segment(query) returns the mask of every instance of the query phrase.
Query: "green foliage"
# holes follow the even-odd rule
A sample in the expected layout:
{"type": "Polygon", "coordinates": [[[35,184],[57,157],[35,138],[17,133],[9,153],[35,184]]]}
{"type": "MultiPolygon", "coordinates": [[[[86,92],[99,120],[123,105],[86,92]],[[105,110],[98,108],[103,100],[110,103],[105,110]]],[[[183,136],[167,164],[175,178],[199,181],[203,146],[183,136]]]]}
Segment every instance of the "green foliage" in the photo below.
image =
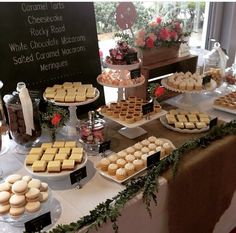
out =
{"type": "Polygon", "coordinates": [[[178,165],[182,157],[187,153],[197,148],[204,148],[211,144],[211,142],[224,137],[228,135],[236,135],[236,120],[218,127],[216,126],[212,128],[210,132],[203,136],[195,139],[190,140],[186,142],[177,149],[176,149],[168,156],[162,159],[157,165],[153,167],[148,171],[146,175],[137,177],[132,179],[126,184],[126,188],[122,191],[117,194],[114,198],[108,199],[104,202],[98,205],[94,210],[90,211],[89,215],[85,216],[76,222],[66,225],[59,225],[53,229],[48,232],[51,233],[74,233],[80,229],[84,227],[88,226],[88,231],[92,229],[98,229],[104,222],[111,221],[114,232],[118,232],[117,220],[120,215],[120,211],[122,210],[126,203],[139,193],[143,192],[143,201],[146,205],[147,211],[151,215],[150,205],[153,200],[155,204],[157,204],[158,178],[165,170],[172,167],[173,171],[173,176],[175,176],[177,171],[178,165]]]}

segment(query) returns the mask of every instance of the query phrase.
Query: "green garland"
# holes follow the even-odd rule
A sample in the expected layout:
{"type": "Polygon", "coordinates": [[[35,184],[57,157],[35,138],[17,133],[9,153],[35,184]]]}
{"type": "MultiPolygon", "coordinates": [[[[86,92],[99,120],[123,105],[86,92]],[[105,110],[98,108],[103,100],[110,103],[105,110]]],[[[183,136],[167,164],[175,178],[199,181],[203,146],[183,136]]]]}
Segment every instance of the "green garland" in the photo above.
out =
{"type": "Polygon", "coordinates": [[[93,228],[97,229],[104,223],[108,221],[112,221],[112,226],[115,232],[117,233],[118,229],[117,220],[120,215],[120,211],[122,210],[126,203],[139,193],[143,192],[143,200],[150,215],[151,215],[150,205],[153,200],[155,204],[157,204],[158,178],[166,169],[172,167],[173,171],[173,176],[175,176],[177,172],[179,162],[184,155],[192,150],[200,147],[204,148],[208,146],[212,142],[216,140],[224,137],[228,135],[236,135],[236,121],[232,121],[223,125],[214,127],[205,135],[196,139],[193,139],[186,142],[177,149],[172,152],[169,156],[163,159],[155,166],[152,169],[148,170],[147,175],[131,179],[129,183],[126,184],[126,188],[122,191],[117,194],[114,198],[108,199],[104,202],[99,204],[94,210],[90,211],[90,214],[81,218],[81,219],[76,222],[71,223],[67,225],[59,225],[53,229],[48,232],[53,233],[72,233],[78,231],[84,227],[88,227],[88,231],[93,228]]]}

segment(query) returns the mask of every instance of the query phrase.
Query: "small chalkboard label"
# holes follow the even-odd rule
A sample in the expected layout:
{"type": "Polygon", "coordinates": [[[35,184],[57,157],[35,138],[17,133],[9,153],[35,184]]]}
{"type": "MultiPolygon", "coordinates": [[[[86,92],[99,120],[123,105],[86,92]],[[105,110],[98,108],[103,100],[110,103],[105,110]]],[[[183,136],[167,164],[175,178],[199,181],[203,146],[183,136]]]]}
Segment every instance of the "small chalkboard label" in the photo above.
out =
{"type": "Polygon", "coordinates": [[[202,81],[202,85],[209,84],[207,83],[211,82],[211,77],[212,79],[211,75],[207,75],[203,77],[202,81]]]}
{"type": "Polygon", "coordinates": [[[216,118],[212,119],[209,124],[209,128],[211,129],[213,127],[217,125],[218,120],[217,116],[216,118]]]}
{"type": "Polygon", "coordinates": [[[147,157],[147,166],[148,168],[154,166],[152,165],[156,165],[160,160],[160,151],[157,152],[147,157]]]}
{"type": "Polygon", "coordinates": [[[71,185],[72,185],[79,182],[80,181],[84,178],[87,177],[87,173],[86,166],[85,166],[81,168],[71,173],[70,172],[70,177],[71,185]]]}
{"type": "Polygon", "coordinates": [[[109,141],[106,141],[100,144],[99,149],[99,153],[104,153],[105,151],[110,149],[111,140],[107,140],[109,141]]]}
{"type": "Polygon", "coordinates": [[[139,78],[141,75],[141,69],[139,68],[140,69],[135,69],[130,71],[131,80],[132,79],[139,78]]]}
{"type": "Polygon", "coordinates": [[[153,101],[151,102],[146,104],[142,106],[142,111],[143,115],[147,115],[148,113],[153,112],[154,108],[154,106],[153,101]]]}
{"type": "Polygon", "coordinates": [[[27,233],[32,233],[39,232],[45,227],[51,224],[52,223],[51,220],[51,216],[50,212],[48,212],[35,218],[29,221],[25,222],[25,229],[27,233]]]}
{"type": "Polygon", "coordinates": [[[129,53],[125,55],[125,59],[127,63],[128,64],[132,64],[136,61],[138,61],[137,54],[137,52],[133,53],[129,53]]]}

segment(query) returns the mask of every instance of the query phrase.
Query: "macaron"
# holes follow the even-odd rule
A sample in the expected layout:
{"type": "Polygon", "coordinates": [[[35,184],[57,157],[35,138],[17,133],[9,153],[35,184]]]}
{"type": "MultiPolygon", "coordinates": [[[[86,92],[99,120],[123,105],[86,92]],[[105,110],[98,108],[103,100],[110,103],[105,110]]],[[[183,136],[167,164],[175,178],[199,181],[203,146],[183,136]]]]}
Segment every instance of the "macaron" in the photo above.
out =
{"type": "Polygon", "coordinates": [[[33,213],[39,210],[40,208],[40,202],[38,201],[34,202],[28,202],[25,207],[25,208],[28,212],[33,213]]]}
{"type": "Polygon", "coordinates": [[[24,205],[25,205],[26,200],[25,199],[25,195],[19,195],[13,194],[10,199],[9,202],[12,207],[20,207],[24,205]]]}
{"type": "Polygon", "coordinates": [[[23,180],[18,180],[20,181],[16,181],[12,186],[12,192],[19,195],[25,194],[27,192],[28,188],[27,182],[23,180]]]}
{"type": "Polygon", "coordinates": [[[28,186],[30,188],[35,188],[40,189],[41,183],[41,181],[37,179],[31,179],[33,180],[29,181],[28,186]]]}
{"type": "Polygon", "coordinates": [[[9,199],[10,199],[11,195],[8,191],[1,191],[0,194],[0,202],[1,204],[8,203],[9,199]]]}
{"type": "Polygon", "coordinates": [[[39,189],[35,188],[30,188],[26,194],[25,195],[25,196],[27,200],[30,199],[34,199],[39,197],[40,191],[39,189]]]}
{"type": "Polygon", "coordinates": [[[48,192],[41,192],[40,195],[39,201],[42,202],[44,202],[48,200],[48,195],[49,197],[48,192]]]}
{"type": "Polygon", "coordinates": [[[32,178],[32,177],[25,175],[27,176],[23,176],[22,179],[23,180],[27,182],[28,183],[32,178]]]}
{"type": "Polygon", "coordinates": [[[0,186],[0,191],[10,191],[11,187],[11,185],[7,182],[3,183],[1,183],[0,186]]]}
{"type": "Polygon", "coordinates": [[[40,191],[43,192],[47,191],[48,189],[48,184],[44,182],[41,182],[40,191]]]}
{"type": "Polygon", "coordinates": [[[16,181],[21,180],[22,176],[18,174],[11,174],[13,175],[9,175],[6,179],[7,182],[11,184],[15,183],[16,181]]]}
{"type": "Polygon", "coordinates": [[[19,217],[21,215],[25,212],[25,207],[11,207],[9,213],[11,215],[15,217],[19,217]]]}
{"type": "Polygon", "coordinates": [[[10,208],[10,205],[8,204],[4,205],[0,205],[0,215],[3,215],[8,213],[10,208]]]}

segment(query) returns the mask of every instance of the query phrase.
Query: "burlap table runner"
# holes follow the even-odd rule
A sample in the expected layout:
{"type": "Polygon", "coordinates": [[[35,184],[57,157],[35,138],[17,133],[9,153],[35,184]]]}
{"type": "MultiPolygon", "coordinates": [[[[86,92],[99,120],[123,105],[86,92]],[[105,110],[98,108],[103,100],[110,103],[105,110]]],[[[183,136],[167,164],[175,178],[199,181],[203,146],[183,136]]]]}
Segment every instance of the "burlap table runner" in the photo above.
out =
{"type": "Polygon", "coordinates": [[[178,175],[174,180],[170,171],[166,172],[164,176],[168,179],[169,187],[168,207],[169,223],[169,233],[212,233],[215,225],[221,216],[230,204],[234,192],[236,188],[236,153],[235,149],[236,143],[236,136],[229,136],[213,143],[208,148],[195,150],[183,157],[180,163],[178,175]]]}

